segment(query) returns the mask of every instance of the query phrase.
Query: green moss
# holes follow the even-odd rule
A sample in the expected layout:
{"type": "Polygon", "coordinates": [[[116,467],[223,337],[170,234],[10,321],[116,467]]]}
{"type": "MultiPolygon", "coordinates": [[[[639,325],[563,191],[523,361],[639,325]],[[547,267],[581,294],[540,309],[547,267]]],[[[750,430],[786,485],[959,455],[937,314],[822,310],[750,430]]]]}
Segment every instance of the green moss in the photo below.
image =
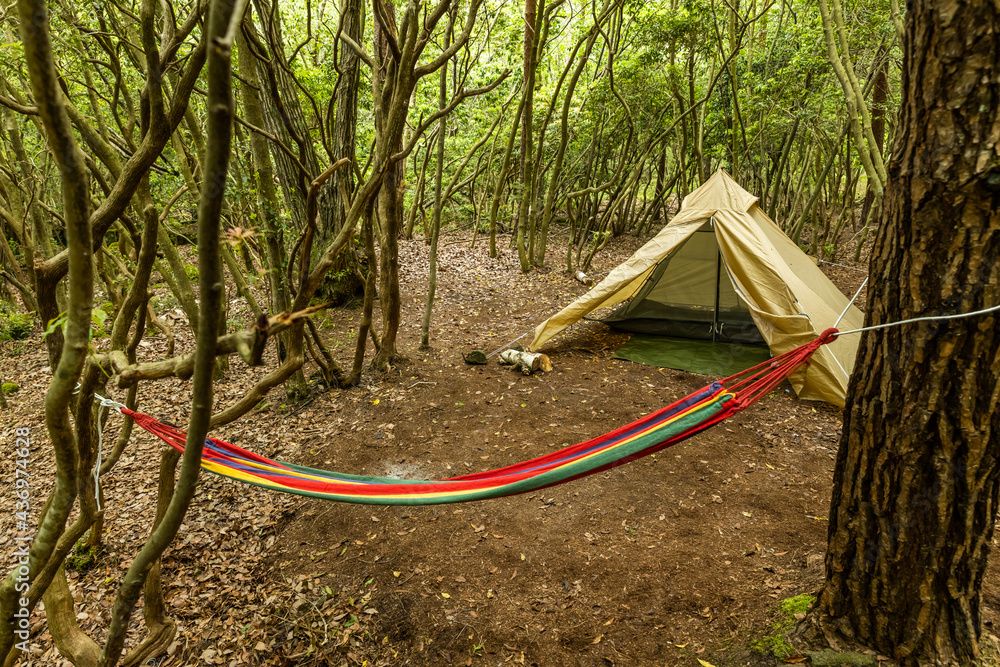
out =
{"type": "Polygon", "coordinates": [[[10,382],[5,382],[0,386],[0,390],[4,395],[8,395],[13,394],[19,391],[20,387],[16,383],[10,382]]]}
{"type": "Polygon", "coordinates": [[[86,537],[78,542],[74,547],[73,552],[66,557],[65,564],[66,569],[79,572],[85,572],[94,568],[97,564],[99,553],[99,548],[92,546],[86,546],[86,537]]]}
{"type": "Polygon", "coordinates": [[[790,617],[794,621],[795,614],[807,612],[815,602],[815,596],[804,594],[785,599],[781,603],[781,610],[785,616],[790,617]]]}
{"type": "Polygon", "coordinates": [[[766,636],[752,642],[751,647],[755,650],[766,654],[770,654],[780,659],[788,657],[795,653],[795,649],[785,637],[783,634],[775,634],[766,636]]]}
{"type": "Polygon", "coordinates": [[[805,594],[784,599],[776,610],[777,618],[771,625],[771,634],[760,638],[751,642],[751,647],[755,650],[773,655],[781,660],[796,653],[795,649],[787,639],[787,635],[794,629],[797,622],[796,615],[807,612],[815,602],[815,596],[805,594]]]}

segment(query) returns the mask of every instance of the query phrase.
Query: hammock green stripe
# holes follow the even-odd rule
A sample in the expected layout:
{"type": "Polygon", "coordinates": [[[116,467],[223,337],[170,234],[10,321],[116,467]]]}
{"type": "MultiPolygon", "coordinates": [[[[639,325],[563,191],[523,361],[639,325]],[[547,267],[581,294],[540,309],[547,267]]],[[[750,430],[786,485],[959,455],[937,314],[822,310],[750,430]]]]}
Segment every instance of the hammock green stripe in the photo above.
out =
{"type": "MultiPolygon", "coordinates": [[[[454,503],[493,498],[527,492],[562,482],[586,474],[634,455],[665,441],[691,431],[720,413],[735,396],[723,392],[715,398],[700,405],[655,429],[618,445],[528,478],[487,488],[447,490],[447,486],[458,482],[398,479],[344,474],[344,478],[358,481],[411,487],[404,492],[374,495],[350,493],[352,489],[366,488],[370,490],[372,486],[360,487],[353,484],[340,484],[331,481],[329,486],[343,488],[345,492],[323,492],[306,490],[265,481],[261,478],[226,474],[223,466],[218,470],[203,463],[204,468],[214,474],[268,489],[292,493],[303,496],[357,504],[410,506],[454,503]],[[433,485],[443,490],[421,493],[412,486],[433,485]]],[[[324,473],[322,470],[280,462],[284,465],[304,473],[324,473]]]]}

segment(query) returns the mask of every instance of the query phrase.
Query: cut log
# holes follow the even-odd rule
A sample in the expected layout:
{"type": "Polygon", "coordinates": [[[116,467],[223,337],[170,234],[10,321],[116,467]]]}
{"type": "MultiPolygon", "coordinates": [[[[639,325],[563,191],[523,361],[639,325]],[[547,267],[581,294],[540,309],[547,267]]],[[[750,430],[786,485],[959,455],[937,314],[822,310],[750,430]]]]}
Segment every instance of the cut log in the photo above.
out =
{"type": "Polygon", "coordinates": [[[541,370],[546,372],[552,370],[552,365],[550,360],[545,354],[528,352],[510,349],[501,353],[499,357],[502,364],[514,365],[515,370],[520,370],[524,375],[529,375],[536,371],[541,370]]]}
{"type": "Polygon", "coordinates": [[[593,286],[594,280],[582,271],[577,271],[574,276],[577,281],[587,286],[593,286]]]}

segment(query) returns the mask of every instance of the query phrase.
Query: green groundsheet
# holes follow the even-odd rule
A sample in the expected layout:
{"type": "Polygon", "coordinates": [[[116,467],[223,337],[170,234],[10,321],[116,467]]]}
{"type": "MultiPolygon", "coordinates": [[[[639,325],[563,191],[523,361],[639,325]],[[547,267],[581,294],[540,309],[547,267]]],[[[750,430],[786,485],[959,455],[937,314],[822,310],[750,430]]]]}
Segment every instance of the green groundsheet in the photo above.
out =
{"type": "Polygon", "coordinates": [[[768,347],[675,338],[660,336],[633,334],[630,340],[616,351],[612,358],[627,360],[651,366],[670,368],[709,375],[728,376],[769,359],[771,355],[768,347]]]}

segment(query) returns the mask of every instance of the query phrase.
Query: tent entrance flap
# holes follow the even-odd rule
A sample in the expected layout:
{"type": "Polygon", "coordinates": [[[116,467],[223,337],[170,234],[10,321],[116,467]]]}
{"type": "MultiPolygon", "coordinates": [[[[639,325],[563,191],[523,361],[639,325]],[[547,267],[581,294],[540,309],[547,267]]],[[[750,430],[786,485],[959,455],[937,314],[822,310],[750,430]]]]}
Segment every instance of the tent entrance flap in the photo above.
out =
{"type": "Polygon", "coordinates": [[[601,321],[615,328],[627,332],[735,343],[765,344],[746,305],[737,293],[721,255],[713,226],[707,222],[657,265],[637,294],[633,298],[601,321]]]}

